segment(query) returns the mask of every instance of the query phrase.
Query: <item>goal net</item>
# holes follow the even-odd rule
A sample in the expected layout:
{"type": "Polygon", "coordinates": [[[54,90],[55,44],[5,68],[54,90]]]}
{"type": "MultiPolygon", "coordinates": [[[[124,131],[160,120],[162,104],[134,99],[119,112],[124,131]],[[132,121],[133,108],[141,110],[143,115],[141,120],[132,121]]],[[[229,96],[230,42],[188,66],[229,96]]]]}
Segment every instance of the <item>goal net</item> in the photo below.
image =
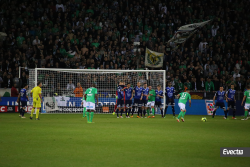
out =
{"type": "MultiPolygon", "coordinates": [[[[145,82],[152,87],[152,89],[156,90],[159,84],[164,92],[166,86],[165,75],[165,70],[109,70],[77,69],[68,69],[37,68],[29,70],[29,91],[35,86],[38,81],[41,81],[43,85],[42,88],[42,94],[43,100],[41,113],[82,113],[83,111],[82,99],[85,92],[94,82],[97,86],[98,94],[99,104],[96,105],[96,113],[113,113],[116,102],[116,95],[117,87],[120,81],[126,82],[124,84],[130,83],[132,88],[136,86],[139,81],[142,87],[145,82]]],[[[165,95],[163,100],[162,98],[162,103],[165,107],[165,95]]]]}

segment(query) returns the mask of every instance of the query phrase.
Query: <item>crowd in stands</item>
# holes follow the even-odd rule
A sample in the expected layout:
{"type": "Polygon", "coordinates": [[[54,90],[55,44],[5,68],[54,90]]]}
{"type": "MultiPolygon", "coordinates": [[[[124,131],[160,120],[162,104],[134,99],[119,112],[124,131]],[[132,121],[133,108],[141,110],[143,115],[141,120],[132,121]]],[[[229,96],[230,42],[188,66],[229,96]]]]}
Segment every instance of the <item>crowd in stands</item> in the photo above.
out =
{"type": "Polygon", "coordinates": [[[0,42],[0,88],[8,88],[29,82],[29,76],[28,69],[37,67],[50,68],[95,69],[145,69],[144,63],[146,47],[154,51],[164,53],[164,65],[162,69],[166,71],[168,81],[172,83],[178,91],[182,91],[185,84],[190,90],[207,91],[217,91],[221,85],[226,89],[233,83],[237,91],[243,91],[247,85],[250,85],[250,60],[249,56],[250,40],[250,31],[249,27],[250,15],[250,2],[246,0],[141,0],[135,1],[131,0],[7,0],[0,3],[0,31],[6,33],[7,37],[0,42]],[[208,20],[213,20],[205,26],[184,43],[174,50],[171,43],[166,43],[179,27],[186,24],[201,22],[208,20]],[[132,42],[140,42],[140,51],[136,52],[132,42]],[[21,83],[18,78],[19,66],[23,67],[21,74],[21,83]],[[137,67],[137,59],[140,59],[137,67]]]}

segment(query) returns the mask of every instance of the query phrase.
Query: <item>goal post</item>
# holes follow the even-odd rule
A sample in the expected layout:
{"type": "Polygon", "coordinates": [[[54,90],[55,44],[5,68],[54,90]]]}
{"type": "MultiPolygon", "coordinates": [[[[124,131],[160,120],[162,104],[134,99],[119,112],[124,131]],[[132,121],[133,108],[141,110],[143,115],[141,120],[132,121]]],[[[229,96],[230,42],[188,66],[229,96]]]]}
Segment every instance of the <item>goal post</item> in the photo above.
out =
{"type": "Polygon", "coordinates": [[[42,82],[42,95],[43,99],[42,108],[42,113],[82,113],[83,107],[81,103],[84,92],[90,87],[93,82],[97,85],[99,103],[96,107],[96,113],[113,113],[116,102],[116,95],[117,87],[120,81],[126,82],[124,84],[130,83],[132,88],[136,86],[139,81],[142,88],[144,83],[152,86],[152,89],[156,90],[158,85],[160,85],[164,93],[164,97],[162,100],[163,106],[165,106],[166,70],[117,70],[95,69],[69,69],[47,68],[37,68],[33,69],[29,69],[29,91],[35,86],[38,81],[42,82]]]}

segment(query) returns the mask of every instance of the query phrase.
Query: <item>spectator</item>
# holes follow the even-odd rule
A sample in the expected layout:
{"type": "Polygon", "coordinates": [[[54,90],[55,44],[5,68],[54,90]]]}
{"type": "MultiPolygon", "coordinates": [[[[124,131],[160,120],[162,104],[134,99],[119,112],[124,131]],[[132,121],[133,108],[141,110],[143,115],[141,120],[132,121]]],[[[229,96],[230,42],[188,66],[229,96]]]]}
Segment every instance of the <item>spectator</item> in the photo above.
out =
{"type": "Polygon", "coordinates": [[[41,44],[40,43],[40,39],[39,41],[38,36],[36,36],[32,43],[34,46],[37,45],[41,44]]]}
{"type": "Polygon", "coordinates": [[[208,93],[209,92],[216,90],[214,88],[214,84],[209,77],[208,79],[207,77],[207,80],[205,84],[205,89],[208,93]]]}
{"type": "Polygon", "coordinates": [[[16,88],[16,84],[14,84],[11,89],[11,97],[18,97],[19,94],[16,88]]]}
{"type": "Polygon", "coordinates": [[[82,88],[80,83],[78,81],[77,86],[74,91],[75,97],[83,97],[83,88],[82,88]]]}
{"type": "Polygon", "coordinates": [[[72,80],[71,79],[67,85],[67,89],[68,91],[72,91],[72,93],[75,89],[75,87],[73,83],[72,84],[72,80]]]}
{"type": "Polygon", "coordinates": [[[12,88],[13,84],[13,82],[11,78],[11,76],[9,73],[5,79],[4,77],[5,88],[12,88]]]}

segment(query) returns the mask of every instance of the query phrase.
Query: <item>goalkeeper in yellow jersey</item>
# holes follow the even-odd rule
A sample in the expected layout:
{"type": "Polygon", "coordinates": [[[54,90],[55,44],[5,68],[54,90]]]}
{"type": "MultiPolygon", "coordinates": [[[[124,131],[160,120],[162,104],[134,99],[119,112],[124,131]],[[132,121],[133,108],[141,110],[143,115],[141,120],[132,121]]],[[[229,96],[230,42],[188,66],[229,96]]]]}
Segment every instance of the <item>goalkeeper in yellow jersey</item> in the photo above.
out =
{"type": "Polygon", "coordinates": [[[34,87],[31,91],[31,96],[33,93],[33,107],[31,113],[30,119],[32,120],[33,118],[33,114],[36,108],[36,120],[40,120],[39,117],[39,112],[41,107],[42,99],[41,93],[42,89],[41,90],[42,84],[41,82],[38,82],[36,87],[34,87]]]}

